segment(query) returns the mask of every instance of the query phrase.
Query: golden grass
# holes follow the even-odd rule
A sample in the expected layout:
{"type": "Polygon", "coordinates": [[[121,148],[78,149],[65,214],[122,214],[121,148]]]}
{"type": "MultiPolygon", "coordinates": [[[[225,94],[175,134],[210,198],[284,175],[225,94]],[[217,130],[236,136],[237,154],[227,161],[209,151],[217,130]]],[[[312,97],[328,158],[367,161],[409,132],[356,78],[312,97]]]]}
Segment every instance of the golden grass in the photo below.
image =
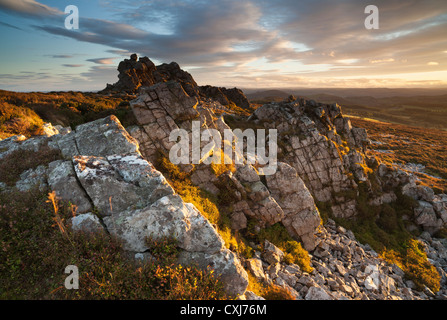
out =
{"type": "Polygon", "coordinates": [[[438,193],[447,192],[447,132],[442,130],[432,129],[428,129],[397,124],[393,124],[357,118],[351,118],[353,126],[367,128],[369,138],[374,142],[367,154],[376,156],[381,161],[388,164],[396,163],[403,165],[408,163],[421,164],[425,166],[425,173],[414,173],[421,179],[421,183],[434,189],[438,193]]]}

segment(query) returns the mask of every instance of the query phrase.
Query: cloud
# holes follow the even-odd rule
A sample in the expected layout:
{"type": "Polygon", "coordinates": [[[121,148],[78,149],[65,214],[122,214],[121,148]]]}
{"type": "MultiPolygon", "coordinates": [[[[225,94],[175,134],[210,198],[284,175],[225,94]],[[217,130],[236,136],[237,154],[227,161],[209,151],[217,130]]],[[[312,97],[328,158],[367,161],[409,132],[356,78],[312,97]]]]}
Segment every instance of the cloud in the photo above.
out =
{"type": "Polygon", "coordinates": [[[11,28],[18,30],[19,30],[23,31],[24,30],[16,26],[12,25],[8,23],[2,22],[0,22],[0,26],[1,25],[11,28]]]}
{"type": "Polygon", "coordinates": [[[117,17],[125,23],[89,18],[81,19],[82,28],[77,33],[49,25],[37,26],[40,30],[81,41],[100,44],[115,48],[108,51],[118,54],[136,52],[161,61],[175,61],[188,66],[213,66],[229,64],[239,66],[251,61],[264,58],[268,64],[284,61],[300,61],[304,64],[331,64],[335,66],[346,65],[343,61],[358,61],[349,65],[368,65],[388,62],[406,59],[409,63],[405,67],[425,64],[432,51],[427,49],[424,56],[413,60],[412,56],[422,54],[420,48],[441,45],[447,46],[445,35],[446,19],[442,19],[447,9],[447,3],[438,1],[384,1],[376,1],[380,14],[381,28],[376,32],[364,29],[366,1],[348,0],[336,4],[327,0],[312,1],[308,0],[300,1],[298,6],[295,0],[261,1],[248,1],[224,0],[218,3],[205,1],[156,0],[140,4],[133,1],[122,0],[113,2],[117,17]]]}
{"type": "Polygon", "coordinates": [[[47,55],[47,56],[58,59],[66,59],[73,58],[73,55],[47,55]]]}
{"type": "Polygon", "coordinates": [[[17,15],[28,17],[32,17],[36,18],[56,16],[64,14],[64,13],[57,9],[48,6],[38,2],[34,0],[0,0],[0,9],[4,10],[17,15]]]}
{"type": "Polygon", "coordinates": [[[114,60],[118,58],[93,58],[91,59],[87,59],[86,61],[92,62],[97,64],[106,65],[113,65],[115,64],[114,60]]]}
{"type": "MultiPolygon", "coordinates": [[[[78,41],[106,46],[105,52],[118,56],[86,60],[96,65],[81,77],[93,77],[93,70],[104,75],[116,75],[116,68],[102,69],[96,67],[116,65],[116,59],[135,53],[163,62],[177,61],[183,68],[190,68],[199,79],[210,81],[232,83],[243,80],[254,85],[263,81],[301,82],[308,78],[310,83],[342,84],[340,77],[374,77],[374,83],[378,83],[378,77],[435,70],[445,70],[447,63],[445,31],[447,27],[447,1],[437,0],[418,1],[377,0],[373,3],[379,8],[380,30],[366,30],[364,26],[365,15],[364,10],[369,1],[357,0],[332,1],[328,0],[240,0],[207,1],[203,0],[154,0],[137,2],[132,0],[100,1],[109,19],[93,18],[81,15],[80,30],[66,30],[60,22],[59,10],[32,0],[0,0],[0,8],[12,13],[34,19],[33,27],[39,31],[78,41]],[[325,78],[324,82],[317,82],[316,77],[325,78]]],[[[52,55],[61,58],[65,55],[52,55]]],[[[368,84],[373,82],[358,82],[368,84]]]]}
{"type": "Polygon", "coordinates": [[[106,50],[106,52],[114,54],[121,56],[128,57],[132,54],[134,53],[127,50],[113,49],[109,49],[111,50],[106,50]]]}
{"type": "Polygon", "coordinates": [[[61,66],[72,68],[76,68],[84,66],[85,65],[79,64],[64,64],[61,66]]]}

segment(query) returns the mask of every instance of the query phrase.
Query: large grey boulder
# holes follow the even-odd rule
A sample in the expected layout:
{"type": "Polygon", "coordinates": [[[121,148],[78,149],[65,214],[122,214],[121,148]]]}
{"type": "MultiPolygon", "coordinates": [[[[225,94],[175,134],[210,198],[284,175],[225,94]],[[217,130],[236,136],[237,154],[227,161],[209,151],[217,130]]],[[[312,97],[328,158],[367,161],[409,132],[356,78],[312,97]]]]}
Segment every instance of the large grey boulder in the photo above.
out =
{"type": "Polygon", "coordinates": [[[327,291],[320,287],[314,286],[313,286],[309,288],[305,297],[305,300],[334,300],[327,292],[327,291]]]}
{"type": "Polygon", "coordinates": [[[321,219],[318,210],[315,205],[313,198],[306,186],[293,167],[285,163],[279,162],[277,172],[273,175],[267,176],[267,185],[272,195],[278,203],[286,216],[282,219],[282,223],[291,235],[300,239],[303,243],[306,250],[313,250],[316,245],[316,240],[315,233],[321,222],[321,219]]]}
{"type": "Polygon", "coordinates": [[[92,211],[92,205],[86,193],[78,183],[72,161],[59,160],[50,163],[48,167],[48,184],[51,190],[55,191],[57,197],[61,199],[69,201],[76,206],[76,213],[80,214],[92,211]]]}
{"type": "MultiPolygon", "coordinates": [[[[23,173],[17,187],[26,191],[34,185],[46,184],[55,191],[58,198],[70,202],[77,207],[76,214],[70,221],[74,231],[101,232],[114,235],[123,241],[125,250],[129,251],[135,256],[147,255],[149,249],[145,238],[175,237],[181,250],[179,262],[185,264],[195,264],[203,268],[211,267],[217,276],[221,276],[228,293],[235,296],[243,295],[248,285],[248,277],[237,256],[225,247],[223,240],[211,223],[192,204],[184,202],[158,170],[140,154],[138,142],[123,128],[116,117],[112,116],[79,126],[72,132],[67,131],[62,135],[49,130],[48,134],[55,133],[54,135],[28,139],[16,137],[0,143],[7,152],[14,150],[37,150],[47,145],[60,150],[65,159],[51,162],[47,167],[43,166],[23,173]]],[[[171,103],[166,112],[179,119],[175,112],[180,110],[183,105],[177,105],[178,109],[170,110],[171,103]]],[[[170,97],[175,100],[175,93],[170,92],[170,97]]],[[[167,89],[176,91],[177,87],[172,88],[168,85],[167,89]]]]}
{"type": "Polygon", "coordinates": [[[243,295],[248,285],[248,276],[240,261],[234,253],[228,249],[224,249],[214,254],[203,252],[194,252],[184,251],[180,254],[179,261],[183,264],[189,265],[191,264],[196,265],[202,268],[206,268],[209,267],[215,270],[215,274],[218,275],[223,282],[225,291],[234,296],[243,295]]]}
{"type": "Polygon", "coordinates": [[[124,240],[124,248],[130,251],[143,252],[149,249],[145,242],[145,237],[151,237],[157,239],[165,237],[173,237],[177,239],[179,248],[191,252],[199,252],[214,253],[218,252],[224,248],[224,242],[217,232],[192,204],[184,203],[178,195],[169,195],[158,200],[149,206],[143,209],[133,211],[131,210],[123,211],[110,217],[104,218],[104,222],[111,234],[117,235],[124,240]]]}
{"type": "Polygon", "coordinates": [[[119,213],[128,209],[134,209],[143,208],[162,197],[174,193],[173,189],[159,171],[158,171],[138,154],[134,153],[125,155],[115,155],[107,157],[81,156],[77,156],[73,157],[73,162],[76,174],[79,181],[83,188],[87,193],[101,216],[109,216],[115,213],[119,213]]]}

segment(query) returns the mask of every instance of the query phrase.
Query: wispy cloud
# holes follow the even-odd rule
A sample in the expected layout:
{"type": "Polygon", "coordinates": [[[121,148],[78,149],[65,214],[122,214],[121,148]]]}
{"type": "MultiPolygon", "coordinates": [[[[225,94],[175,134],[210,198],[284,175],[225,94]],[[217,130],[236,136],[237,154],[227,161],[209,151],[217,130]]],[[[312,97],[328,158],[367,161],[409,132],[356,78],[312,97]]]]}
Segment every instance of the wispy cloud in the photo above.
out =
{"type": "Polygon", "coordinates": [[[115,64],[115,59],[118,59],[116,58],[91,58],[93,59],[88,59],[85,61],[92,62],[97,64],[106,65],[111,65],[115,64]]]}
{"type": "Polygon", "coordinates": [[[50,7],[44,4],[38,2],[34,0],[0,0],[0,9],[7,11],[13,14],[29,17],[40,18],[44,17],[48,17],[61,15],[64,13],[56,8],[50,7]]]}
{"type": "Polygon", "coordinates": [[[73,58],[73,55],[64,55],[60,54],[62,55],[46,55],[56,59],[68,59],[73,58]]]}
{"type": "Polygon", "coordinates": [[[23,30],[23,29],[14,25],[8,24],[10,23],[0,22],[0,25],[4,26],[18,30],[24,31],[23,30]]]}

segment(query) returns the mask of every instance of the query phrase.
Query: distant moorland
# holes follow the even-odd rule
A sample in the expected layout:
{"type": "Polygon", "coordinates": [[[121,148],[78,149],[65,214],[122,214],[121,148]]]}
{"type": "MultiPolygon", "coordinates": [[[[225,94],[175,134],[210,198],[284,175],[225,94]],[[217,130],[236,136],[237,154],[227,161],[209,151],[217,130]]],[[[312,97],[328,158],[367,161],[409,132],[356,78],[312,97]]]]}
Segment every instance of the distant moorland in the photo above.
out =
{"type": "Polygon", "coordinates": [[[271,101],[279,101],[291,95],[312,99],[324,103],[337,103],[342,106],[345,114],[393,123],[428,128],[434,128],[447,130],[447,89],[282,89],[280,90],[272,90],[248,91],[247,96],[253,104],[261,104],[271,101]]]}

